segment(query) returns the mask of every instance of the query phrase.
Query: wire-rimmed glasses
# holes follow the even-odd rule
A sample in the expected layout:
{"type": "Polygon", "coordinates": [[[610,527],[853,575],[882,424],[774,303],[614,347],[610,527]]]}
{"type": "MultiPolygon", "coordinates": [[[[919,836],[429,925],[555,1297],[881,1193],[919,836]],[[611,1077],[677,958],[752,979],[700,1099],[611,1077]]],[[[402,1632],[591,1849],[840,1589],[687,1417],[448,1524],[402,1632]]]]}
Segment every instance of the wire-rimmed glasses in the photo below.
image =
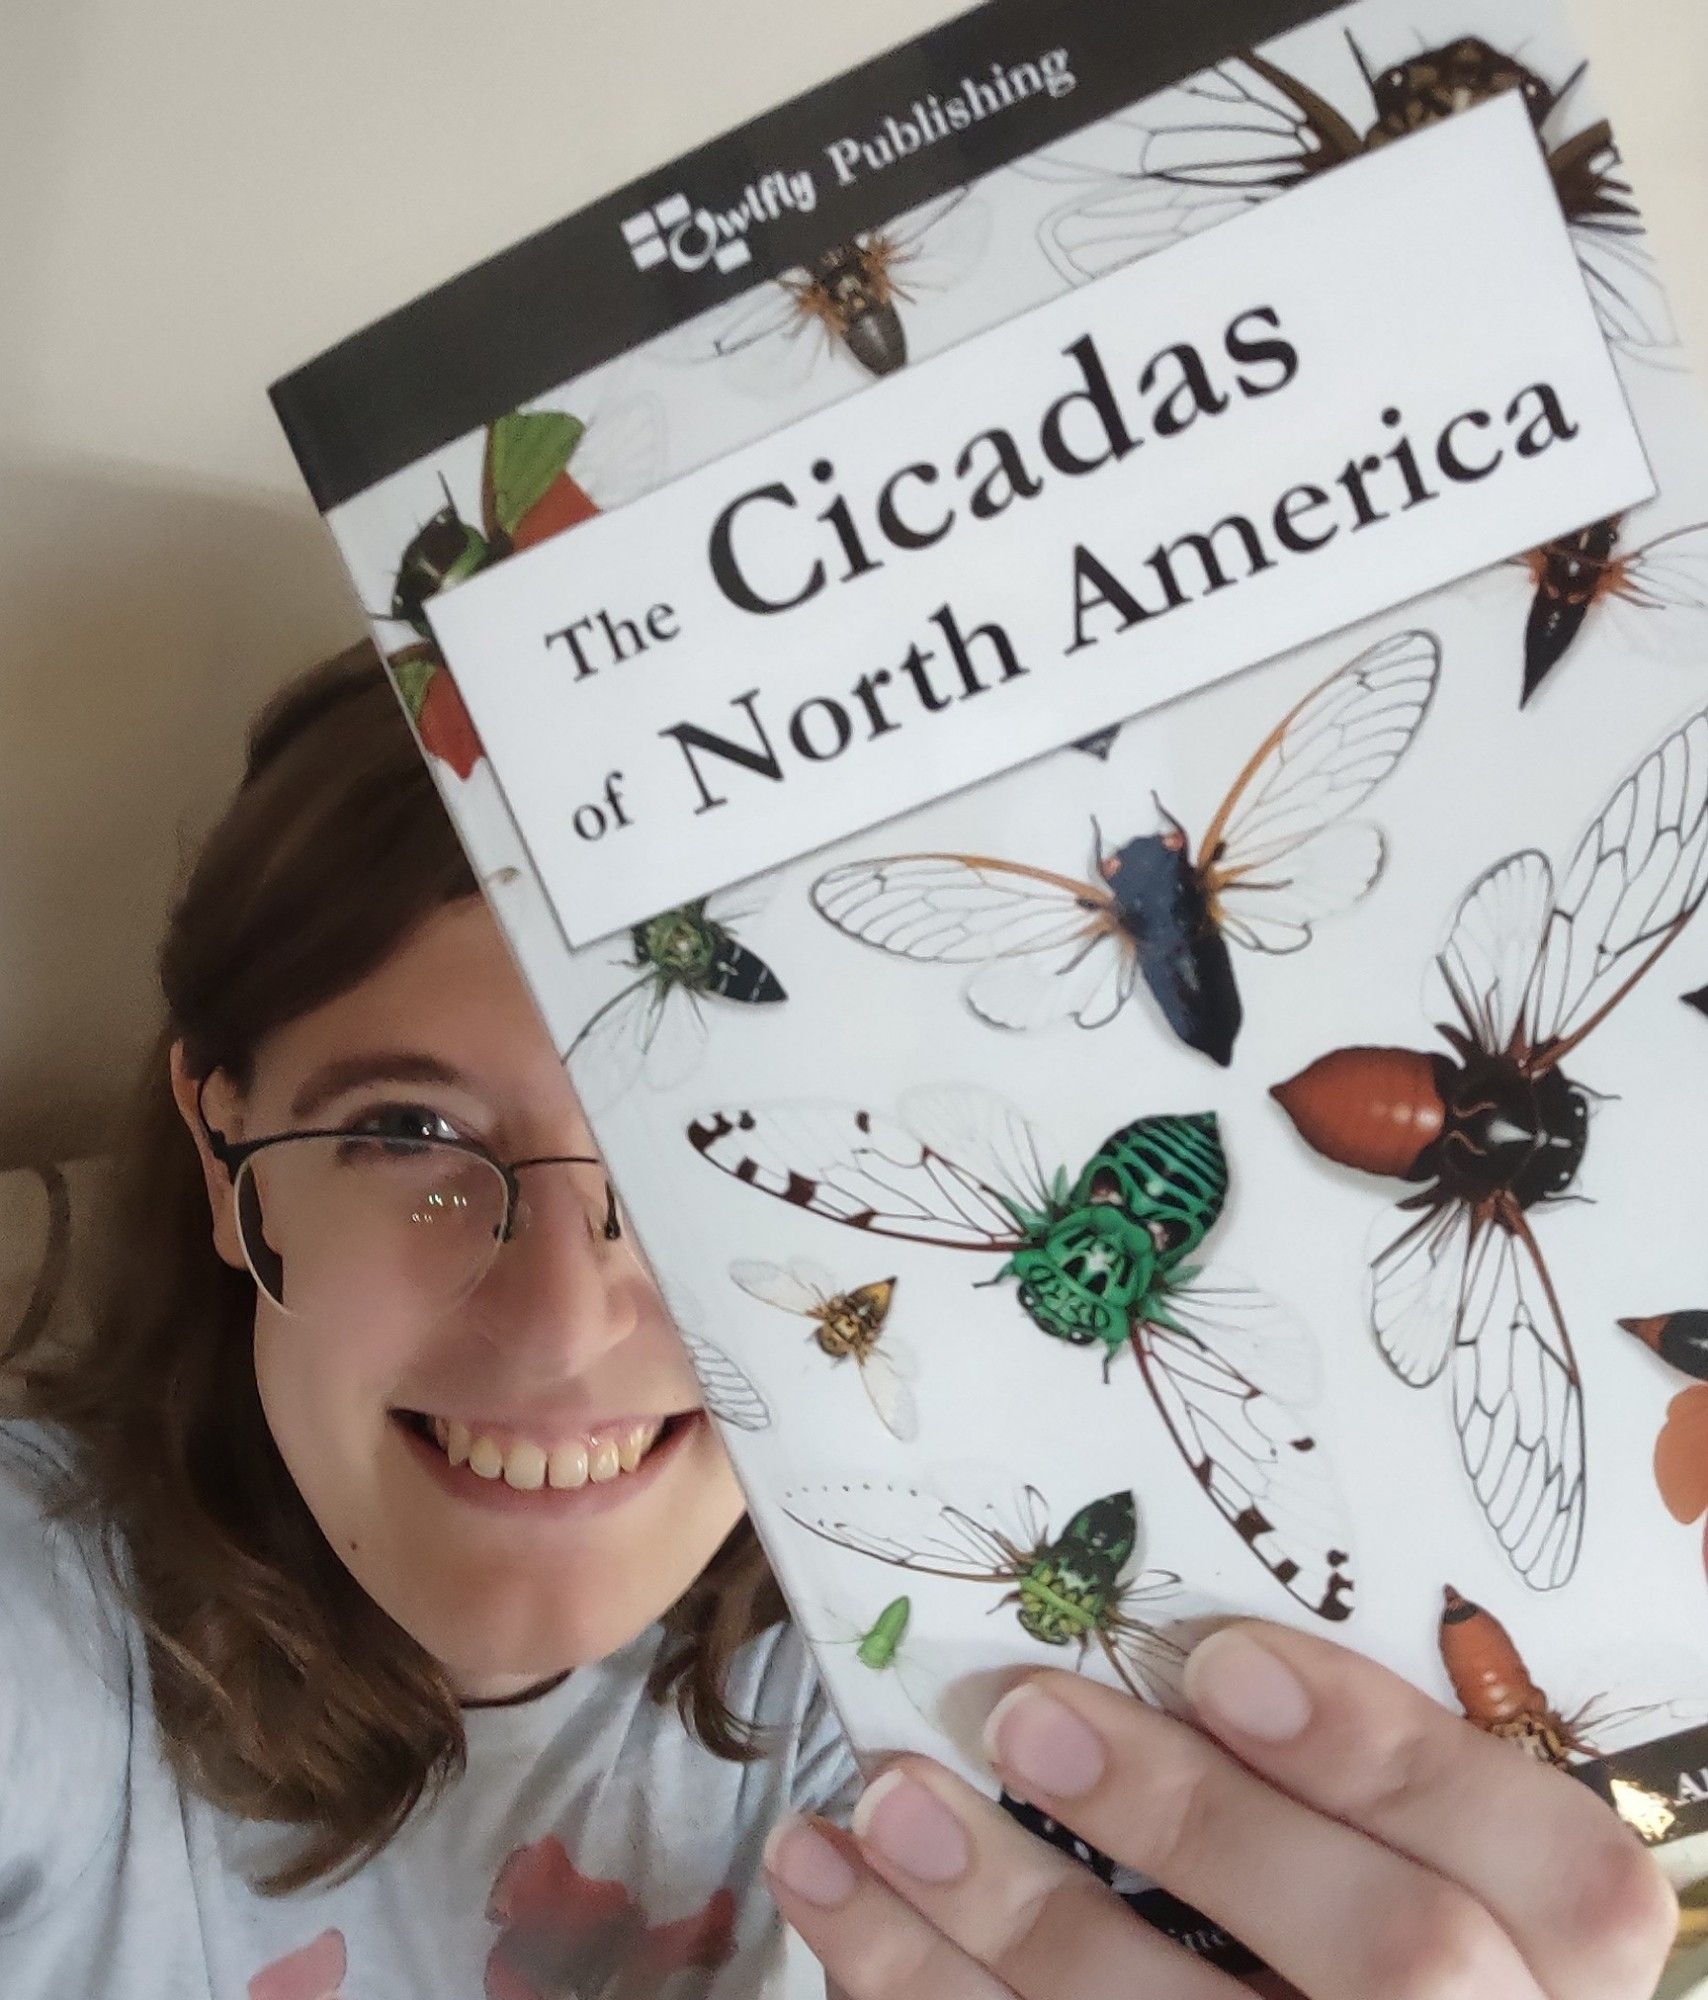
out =
{"type": "Polygon", "coordinates": [[[601,1161],[590,1155],[543,1156],[503,1163],[477,1141],[362,1125],[285,1131],[235,1143],[212,1127],[201,1104],[205,1081],[198,1092],[198,1113],[210,1150],[231,1177],[237,1231],[248,1268],[267,1299],[288,1315],[338,1317],[390,1298],[433,1318],[451,1310],[478,1285],[528,1212],[518,1174],[543,1165],[570,1168],[589,1237],[610,1244],[625,1236],[614,1191],[601,1161]]]}

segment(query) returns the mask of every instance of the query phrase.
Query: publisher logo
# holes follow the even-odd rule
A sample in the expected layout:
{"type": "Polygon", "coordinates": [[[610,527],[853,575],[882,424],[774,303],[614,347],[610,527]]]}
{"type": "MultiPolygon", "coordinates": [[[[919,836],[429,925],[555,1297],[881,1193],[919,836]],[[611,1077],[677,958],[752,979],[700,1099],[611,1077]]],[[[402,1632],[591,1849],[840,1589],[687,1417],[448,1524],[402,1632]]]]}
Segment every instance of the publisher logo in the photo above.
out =
{"type": "Polygon", "coordinates": [[[708,209],[692,207],[685,195],[677,194],[627,219],[621,230],[637,269],[647,271],[667,261],[679,269],[693,274],[711,265],[722,273],[737,269],[751,261],[750,246],[739,236],[723,237],[713,214],[708,209]]]}

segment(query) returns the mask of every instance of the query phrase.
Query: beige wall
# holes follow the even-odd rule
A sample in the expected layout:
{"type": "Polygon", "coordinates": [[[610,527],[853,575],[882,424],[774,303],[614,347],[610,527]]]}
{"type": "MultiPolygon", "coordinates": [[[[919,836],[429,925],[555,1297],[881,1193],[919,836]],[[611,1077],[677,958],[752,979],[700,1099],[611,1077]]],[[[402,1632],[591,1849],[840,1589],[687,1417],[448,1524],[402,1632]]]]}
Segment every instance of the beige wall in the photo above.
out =
{"type": "MultiPolygon", "coordinates": [[[[359,620],[262,395],[265,383],[338,337],[479,257],[786,95],[961,9],[942,0],[625,0],[289,0],[9,0],[0,102],[0,1009],[0,1163],[91,1145],[148,1022],[152,944],[181,850],[233,777],[243,721],[262,692],[306,659],[359,636],[359,620]]],[[[1708,234],[1708,8],[1699,0],[1575,0],[1697,354],[1708,359],[1708,279],[1698,247],[1708,234]]]]}

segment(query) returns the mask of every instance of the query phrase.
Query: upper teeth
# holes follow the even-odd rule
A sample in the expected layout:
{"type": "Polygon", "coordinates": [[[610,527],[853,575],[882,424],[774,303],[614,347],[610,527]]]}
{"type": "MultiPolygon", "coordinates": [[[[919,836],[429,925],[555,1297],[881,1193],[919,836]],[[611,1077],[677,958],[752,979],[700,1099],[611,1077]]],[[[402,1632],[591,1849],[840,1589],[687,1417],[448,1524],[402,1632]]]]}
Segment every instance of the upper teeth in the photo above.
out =
{"type": "Polygon", "coordinates": [[[501,1477],[510,1487],[520,1490],[575,1488],[589,1482],[604,1483],[636,1469],[663,1427],[657,1419],[561,1444],[549,1450],[530,1440],[518,1439],[505,1444],[484,1433],[474,1433],[461,1421],[432,1418],[431,1430],[455,1467],[466,1463],[477,1476],[493,1481],[501,1477]]]}

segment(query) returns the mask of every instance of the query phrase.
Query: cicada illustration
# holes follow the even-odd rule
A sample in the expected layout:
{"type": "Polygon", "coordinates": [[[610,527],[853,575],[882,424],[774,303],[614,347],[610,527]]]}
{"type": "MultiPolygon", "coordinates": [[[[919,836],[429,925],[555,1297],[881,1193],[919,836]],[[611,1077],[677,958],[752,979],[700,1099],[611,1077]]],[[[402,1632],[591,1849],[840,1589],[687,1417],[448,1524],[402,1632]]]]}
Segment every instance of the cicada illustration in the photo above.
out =
{"type": "Polygon", "coordinates": [[[1488,1611],[1446,1586],[1439,1630],[1441,1660],[1466,1719],[1490,1734],[1511,1742],[1532,1759],[1562,1767],[1573,1757],[1601,1754],[1588,1733],[1595,1727],[1590,1706],[1569,1717],[1562,1716],[1536,1684],[1504,1625],[1488,1611]]]}
{"type": "Polygon", "coordinates": [[[711,1415],[731,1427],[753,1432],[770,1428],[774,1418],[768,1401],[741,1366],[719,1346],[691,1327],[678,1324],[677,1333],[689,1353],[699,1380],[704,1406],[711,1415]]]}
{"type": "Polygon", "coordinates": [[[860,1666],[896,1687],[910,1706],[929,1726],[940,1726],[934,1714],[934,1690],[929,1677],[923,1674],[906,1642],[913,1615],[912,1598],[902,1594],[888,1601],[875,1615],[855,1622],[834,1611],[831,1615],[842,1629],[830,1634],[815,1631],[809,1634],[814,1645],[851,1650],[860,1666]]]}
{"type": "Polygon", "coordinates": [[[580,418],[562,411],[511,412],[488,425],[482,469],[478,528],[463,517],[444,475],[439,476],[445,503],[414,534],[399,557],[388,613],[376,615],[410,627],[416,638],[387,657],[425,748],[466,780],[483,753],[471,721],[433,642],[424,607],[433,597],[509,556],[579,524],[601,511],[589,485],[610,497],[625,498],[656,479],[663,453],[652,406],[636,402],[600,420],[597,447],[583,451],[593,432],[580,418]],[[597,467],[625,461],[621,479],[598,477],[584,462],[590,457],[597,467]]]}
{"type": "Polygon", "coordinates": [[[1172,1597],[1180,1581],[1172,1572],[1134,1572],[1139,1543],[1137,1503],[1131,1491],[1111,1492],[1078,1509],[1058,1537],[1049,1533],[1046,1504],[1036,1488],[1025,1487],[1015,1529],[1004,1524],[990,1506],[969,1510],[914,1489],[849,1482],[805,1486],[785,1493],[782,1511],[800,1526],[828,1542],[914,1573],[1010,1587],[1000,1602],[1014,1607],[1021,1629],[1038,1643],[1077,1647],[1081,1663],[1095,1644],[1129,1692],[1160,1703],[1176,1701],[1184,1650],[1141,1615],[1172,1597]]]}
{"type": "Polygon", "coordinates": [[[896,1280],[889,1278],[842,1290],[828,1274],[809,1261],[796,1259],[786,1269],[768,1262],[745,1260],[730,1265],[731,1279],[753,1297],[809,1320],[813,1328],[812,1338],[820,1350],[837,1362],[853,1359],[863,1386],[881,1423],[897,1438],[908,1442],[918,1434],[917,1411],[908,1378],[912,1365],[886,1330],[896,1280]]]}
{"type": "Polygon", "coordinates": [[[1618,1323],[1669,1364],[1700,1381],[1708,1382],[1708,1310],[1690,1309],[1653,1316],[1623,1318],[1618,1323]]]}
{"type": "Polygon", "coordinates": [[[1134,837],[1106,855],[1095,821],[1092,879],[1076,879],[1018,862],[971,855],[926,852],[844,864],[821,876],[810,891],[818,912],[849,935],[898,956],[949,964],[983,963],[964,988],[968,1006],[991,1025],[1025,1031],[1072,1020],[1085,1029],[1105,1026],[1125,1007],[1140,976],[1178,1038],[1223,1066],[1230,1063],[1243,1012],[1227,941],[1264,953],[1289,954],[1306,947],[1318,922],[1352,907],[1376,883],[1386,863],[1385,841],[1376,826],[1346,818],[1392,770],[1414,739],[1434,694],[1441,649],[1431,634],[1414,630],[1383,640],[1329,677],[1288,712],[1242,768],[1193,853],[1188,833],[1157,800],[1163,831],[1134,837]]]}
{"type": "Polygon", "coordinates": [[[704,1001],[715,1000],[740,1005],[773,1005],[786,999],[786,991],[768,964],[736,937],[731,923],[712,914],[704,897],[634,925],[629,934],[630,956],[622,968],[635,974],[595,1010],[562,1053],[565,1064],[576,1061],[576,1077],[586,1103],[595,1108],[612,1101],[643,1075],[653,1088],[666,1089],[690,1076],[702,1055],[708,1035],[704,1001]]]}
{"type": "Polygon", "coordinates": [[[1256,1969],[1261,1961],[1221,1927],[1160,1885],[1149,1884],[1042,1809],[1001,1790],[998,1803],[1019,1825],[1087,1868],[1145,1921],[1201,1959],[1239,1976],[1256,1969]]]}
{"type": "Polygon", "coordinates": [[[1258,1560],[1301,1604],[1325,1619],[1342,1620],[1351,1610],[1349,1539],[1334,1478],[1306,1423],[1289,1406],[1314,1392],[1315,1358],[1309,1338],[1284,1309],[1252,1287],[1224,1276],[1202,1284],[1191,1260],[1222,1212],[1229,1174],[1214,1115],[1142,1117],[1114,1131],[1072,1180],[1065,1169],[1045,1172],[1037,1138],[1017,1111],[990,1093],[960,1087],[912,1092],[903,1102],[904,1127],[864,1111],[814,1103],[710,1113],[687,1128],[694,1149],[741,1183],[852,1228],[920,1244],[1006,1257],[990,1283],[1014,1280],[1019,1305],[1039,1331],[1069,1344],[1101,1349],[1106,1380],[1115,1356],[1131,1345],[1148,1389],[1195,1482],[1258,1560]]]}
{"type": "Polygon", "coordinates": [[[1645,644],[1660,621],[1633,614],[1672,610],[1708,613],[1708,522],[1680,528],[1627,551],[1621,549],[1622,517],[1613,516],[1553,540],[1517,559],[1528,569],[1535,590],[1526,629],[1522,707],[1567,653],[1592,613],[1604,606],[1608,614],[1627,612],[1621,627],[1622,637],[1645,644]]]}
{"type": "MultiPolygon", "coordinates": [[[[1658,1489],[1671,1516],[1684,1526],[1708,1515],[1708,1386],[1687,1388],[1672,1399],[1654,1454],[1654,1471],[1658,1489]]],[[[1621,1319],[1619,1324],[1670,1365],[1702,1384],[1708,1384],[1708,1311],[1689,1309],[1665,1314],[1621,1319]]],[[[1708,1526],[1704,1529],[1704,1565],[1708,1568],[1708,1526]]]]}
{"type": "Polygon", "coordinates": [[[1326,1157],[1357,1169],[1424,1185],[1401,1203],[1403,1222],[1372,1262],[1371,1325],[1384,1357],[1407,1385],[1421,1388],[1448,1372],[1462,1457],[1479,1503],[1516,1569],[1538,1590],[1562,1586],[1575,1570],[1584,1527],[1585,1449],[1580,1377],[1563,1315],[1531,1227],[1530,1211],[1561,1201],[1576,1182],[1588,1142],[1590,1093],[1563,1072],[1565,1063],[1677,938],[1708,890],[1708,711],[1676,730],[1622,783],[1581,842],[1560,884],[1542,853],[1524,849],[1489,868],[1467,891],[1437,965],[1452,1018],[1438,1025],[1450,1053],[1373,1046],[1337,1049],[1272,1091],[1307,1142],[1326,1157]]]}
{"type": "Polygon", "coordinates": [[[1090,182],[1089,188],[1045,220],[1038,239],[1048,258],[1070,282],[1082,282],[1421,129],[1511,90],[1520,92],[1539,141],[1604,333],[1610,342],[1641,360],[1667,359],[1678,337],[1610,127],[1601,119],[1563,136],[1564,108],[1588,65],[1579,65],[1557,89],[1519,60],[1470,35],[1374,71],[1349,32],[1346,39],[1372,108],[1351,113],[1256,51],[1231,59],[1096,129],[1080,145],[1047,156],[1032,169],[1050,178],[1090,182]]]}
{"type": "Polygon", "coordinates": [[[832,352],[841,351],[874,377],[898,371],[909,359],[909,343],[897,302],[912,304],[918,289],[946,289],[975,265],[988,235],[988,212],[961,187],[875,230],[824,249],[806,265],[767,284],[756,300],[745,300],[719,323],[711,342],[711,358],[750,353],[771,380],[792,387],[832,352]]]}

